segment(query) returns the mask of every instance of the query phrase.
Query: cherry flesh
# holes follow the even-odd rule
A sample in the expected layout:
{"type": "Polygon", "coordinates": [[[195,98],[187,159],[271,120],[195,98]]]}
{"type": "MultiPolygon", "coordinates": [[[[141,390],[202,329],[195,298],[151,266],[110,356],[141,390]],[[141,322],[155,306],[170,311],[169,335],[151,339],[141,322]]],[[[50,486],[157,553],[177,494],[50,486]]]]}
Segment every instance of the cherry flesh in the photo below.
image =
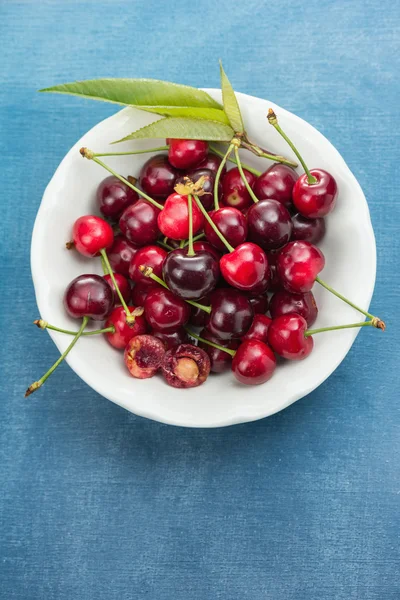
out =
{"type": "Polygon", "coordinates": [[[248,340],[255,339],[263,342],[267,344],[268,342],[268,332],[272,319],[267,316],[263,314],[255,314],[251,326],[247,332],[242,338],[243,341],[248,340]]]}
{"type": "MultiPolygon", "coordinates": [[[[163,235],[169,238],[177,240],[185,239],[189,237],[189,224],[188,197],[175,193],[168,197],[165,203],[164,208],[158,215],[158,226],[163,235]]],[[[193,234],[200,230],[203,225],[204,219],[202,214],[196,203],[192,201],[193,234]]]]}
{"type": "Polygon", "coordinates": [[[325,234],[326,226],[324,218],[318,218],[310,219],[298,213],[292,216],[292,226],[293,224],[291,240],[301,240],[309,242],[316,245],[321,241],[325,234]]]}
{"type": "MultiPolygon", "coordinates": [[[[129,303],[131,296],[131,288],[128,279],[124,276],[118,273],[114,273],[114,278],[120,291],[123,298],[126,303],[129,303]]],[[[115,306],[120,304],[120,300],[114,286],[114,284],[109,273],[103,276],[105,281],[109,284],[113,292],[114,296],[114,304],[115,306]]]]}
{"type": "Polygon", "coordinates": [[[241,338],[248,330],[252,322],[254,314],[253,309],[249,300],[245,295],[236,290],[229,288],[219,288],[212,293],[210,298],[211,302],[211,313],[208,317],[206,327],[209,332],[220,340],[229,340],[233,338],[241,338]]]}
{"type": "Polygon", "coordinates": [[[181,328],[169,333],[157,331],[153,331],[152,334],[163,342],[166,350],[169,350],[176,347],[181,344],[185,344],[190,342],[188,334],[184,328],[181,328]]]}
{"type": "MultiPolygon", "coordinates": [[[[105,336],[108,342],[115,348],[120,349],[124,349],[133,337],[146,333],[147,327],[144,316],[136,316],[134,324],[128,324],[126,321],[126,313],[122,306],[114,308],[114,309],[107,319],[104,326],[105,328],[114,327],[115,331],[114,333],[110,332],[105,333],[105,336]]],[[[135,306],[128,306],[130,312],[135,310],[135,306]]]]}
{"type": "Polygon", "coordinates": [[[139,268],[144,265],[152,268],[154,274],[161,278],[164,261],[168,255],[167,251],[160,247],[155,245],[149,245],[138,250],[132,260],[129,270],[129,275],[132,281],[136,284],[140,284],[149,288],[154,287],[154,282],[149,277],[145,277],[139,268]]]}
{"type": "Polygon", "coordinates": [[[228,254],[226,254],[221,258],[220,263],[221,272],[226,282],[239,290],[246,291],[258,290],[256,293],[261,293],[259,286],[265,282],[265,290],[268,284],[269,272],[268,262],[265,252],[258,246],[250,242],[245,242],[228,254]]]}
{"type": "Polygon", "coordinates": [[[274,164],[258,177],[254,185],[254,190],[255,194],[259,200],[268,199],[274,199],[282,203],[289,209],[292,207],[292,192],[297,179],[297,174],[292,168],[281,164],[274,164]]]}
{"type": "MultiPolygon", "coordinates": [[[[240,244],[246,241],[248,228],[246,218],[240,210],[232,207],[223,207],[209,213],[210,217],[229,244],[235,248],[240,244]]],[[[204,228],[204,232],[208,241],[216,248],[221,251],[226,251],[226,247],[209,223],[205,220],[204,228]]]]}
{"type": "Polygon", "coordinates": [[[189,256],[187,248],[172,250],[166,258],[163,267],[163,277],[169,288],[173,293],[182,298],[188,300],[198,300],[212,291],[216,286],[220,276],[219,264],[215,259],[212,254],[205,251],[199,251],[193,256],[189,256]]]}
{"type": "Polygon", "coordinates": [[[269,344],[276,353],[284,358],[292,360],[301,360],[307,357],[311,352],[313,348],[313,340],[311,336],[307,337],[305,335],[307,328],[307,321],[301,316],[294,313],[280,316],[273,320],[269,327],[268,338],[269,344]]]}
{"type": "Polygon", "coordinates": [[[114,298],[112,289],[102,276],[92,274],[85,274],[77,277],[71,282],[66,289],[64,296],[64,306],[67,313],[73,318],[79,319],[85,317],[100,321],[105,319],[112,310],[114,298]]]}
{"type": "MultiPolygon", "coordinates": [[[[231,368],[232,356],[228,353],[207,344],[203,342],[199,342],[199,347],[203,349],[209,356],[211,368],[211,372],[216,373],[221,373],[231,368]]],[[[210,341],[228,349],[236,350],[239,346],[240,342],[234,339],[223,342],[211,334],[207,329],[203,329],[200,333],[200,337],[210,341]]]]}
{"type": "Polygon", "coordinates": [[[251,206],[247,214],[248,227],[249,233],[249,239],[260,246],[265,250],[274,250],[283,246],[289,242],[292,231],[292,223],[290,214],[286,207],[278,201],[273,199],[265,199],[251,206]]]}
{"type": "Polygon", "coordinates": [[[294,241],[287,244],[279,253],[277,260],[277,270],[279,278],[284,288],[288,291],[295,293],[301,293],[310,291],[318,274],[324,268],[325,260],[323,253],[315,246],[306,241],[294,241]]]}
{"type": "Polygon", "coordinates": [[[176,180],[179,175],[175,168],[169,163],[167,156],[163,154],[159,154],[152,157],[145,163],[141,170],[139,179],[142,189],[151,197],[159,200],[163,200],[173,193],[176,180]]]}
{"type": "Polygon", "coordinates": [[[114,235],[112,227],[102,218],[92,215],[87,215],[79,218],[74,222],[72,236],[75,248],[81,254],[88,257],[93,257],[99,255],[101,249],[107,249],[112,246],[114,239],[114,235]]]}
{"type": "Polygon", "coordinates": [[[145,315],[147,321],[152,329],[163,332],[173,332],[182,327],[188,322],[190,315],[190,309],[188,304],[183,300],[175,295],[164,287],[163,289],[151,291],[147,296],[144,303],[145,315]]]}
{"type": "Polygon", "coordinates": [[[160,210],[145,200],[141,199],[134,204],[130,206],[123,212],[119,221],[119,226],[123,235],[131,242],[138,246],[142,246],[155,242],[160,234],[159,229],[157,224],[157,220],[160,210]]]}
{"type": "MultiPolygon", "coordinates": [[[[238,168],[233,168],[227,172],[223,179],[222,184],[223,203],[225,205],[234,207],[240,210],[244,210],[251,205],[253,201],[242,179],[238,168]]],[[[256,180],[255,175],[243,168],[243,170],[245,177],[250,187],[253,187],[256,180]]]]}
{"type": "MultiPolygon", "coordinates": [[[[203,160],[197,165],[197,169],[207,169],[211,171],[216,175],[222,160],[222,158],[215,154],[210,151],[204,160],[203,160]]],[[[224,176],[226,172],[226,165],[222,168],[221,177],[221,181],[224,176]]]]}
{"type": "Polygon", "coordinates": [[[169,143],[168,160],[172,166],[178,169],[190,169],[195,167],[206,158],[208,151],[208,143],[204,141],[200,140],[174,139],[170,139],[169,143]]]}
{"type": "Polygon", "coordinates": [[[129,341],[125,349],[124,356],[125,363],[129,371],[133,377],[141,379],[149,378],[156,374],[163,361],[165,353],[165,348],[163,343],[158,339],[152,335],[142,334],[134,337],[129,341]]]}
{"type": "Polygon", "coordinates": [[[291,293],[285,290],[282,290],[275,293],[272,297],[270,303],[270,312],[273,319],[285,314],[297,313],[306,320],[308,328],[312,326],[316,319],[318,314],[318,310],[313,293],[310,291],[298,294],[291,293]]]}
{"type": "Polygon", "coordinates": [[[109,261],[114,273],[118,273],[127,277],[129,276],[129,268],[133,258],[139,248],[131,242],[128,241],[124,236],[119,234],[115,236],[113,244],[107,253],[109,261]]]}
{"type": "MultiPolygon", "coordinates": [[[[185,176],[182,176],[177,179],[176,183],[185,183],[184,177],[188,177],[194,184],[202,177],[206,178],[203,185],[203,190],[205,193],[199,197],[202,204],[207,211],[211,209],[214,201],[213,198],[214,189],[215,173],[211,170],[202,168],[188,171],[185,176]]],[[[222,184],[220,180],[218,188],[218,193],[220,197],[222,190],[222,184]]]]}
{"type": "Polygon", "coordinates": [[[272,377],[276,367],[276,359],[274,353],[268,345],[261,341],[256,339],[251,339],[243,342],[238,348],[232,361],[232,371],[236,379],[240,382],[246,385],[256,385],[264,383],[272,377]]]}
{"type": "Polygon", "coordinates": [[[139,195],[127,185],[116,177],[112,175],[103,180],[99,185],[96,192],[96,197],[99,208],[104,217],[112,219],[118,219],[121,214],[127,207],[135,202],[139,199],[139,195]]]}
{"type": "Polygon", "coordinates": [[[207,378],[210,372],[210,360],[207,353],[202,349],[191,344],[182,344],[166,352],[162,365],[162,373],[167,383],[173,387],[178,388],[187,388],[196,387],[202,384],[207,378]]]}
{"type": "Polygon", "coordinates": [[[324,217],[334,209],[337,197],[337,185],[336,181],[331,174],[322,169],[313,169],[309,172],[316,179],[316,183],[309,183],[308,177],[306,173],[299,177],[293,189],[293,202],[297,210],[304,216],[310,218],[315,218],[324,217]]]}

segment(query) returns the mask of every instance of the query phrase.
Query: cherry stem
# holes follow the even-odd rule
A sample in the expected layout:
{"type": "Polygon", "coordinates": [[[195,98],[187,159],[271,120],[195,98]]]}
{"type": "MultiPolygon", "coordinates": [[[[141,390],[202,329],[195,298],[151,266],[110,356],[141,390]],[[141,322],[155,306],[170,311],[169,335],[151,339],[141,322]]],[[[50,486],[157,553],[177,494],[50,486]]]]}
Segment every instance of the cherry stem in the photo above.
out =
{"type": "Polygon", "coordinates": [[[174,250],[174,248],[168,244],[163,241],[164,240],[157,240],[157,242],[156,243],[161,246],[170,251],[174,250]]]}
{"type": "Polygon", "coordinates": [[[115,172],[114,170],[99,159],[96,156],[92,151],[84,147],[80,149],[81,155],[89,160],[92,160],[101,166],[137,193],[159,209],[162,210],[163,206],[139,189],[126,179],[122,176],[115,172]]]}
{"type": "Polygon", "coordinates": [[[255,203],[259,203],[259,200],[253,191],[247,180],[247,179],[244,173],[240,159],[239,152],[237,146],[235,146],[234,150],[238,168],[241,177],[244,184],[252,199],[255,203]]]}
{"type": "Polygon", "coordinates": [[[199,198],[195,195],[194,196],[195,200],[199,208],[206,219],[215,232],[226,247],[230,253],[234,251],[234,249],[225,238],[213,221],[203,206],[199,198]]]}
{"type": "MultiPolygon", "coordinates": [[[[252,173],[257,177],[261,175],[261,172],[254,168],[246,164],[242,163],[242,166],[248,171],[252,173]]],[[[226,155],[218,149],[211,145],[210,146],[211,151],[217,155],[222,158],[226,155]]],[[[237,165],[238,164],[236,158],[229,156],[227,159],[227,161],[231,162],[237,165]]]]}
{"type": "Polygon", "coordinates": [[[215,210],[219,210],[218,188],[221,175],[223,169],[228,159],[232,152],[234,145],[231,143],[228,148],[228,149],[224,155],[223,154],[222,160],[218,168],[215,179],[214,184],[214,206],[215,210]]]}
{"type": "Polygon", "coordinates": [[[378,324],[377,327],[383,330],[385,329],[385,323],[375,316],[356,305],[341,294],[335,290],[325,282],[317,275],[316,280],[319,284],[330,292],[337,297],[358,311],[378,324]]]}
{"type": "MultiPolygon", "coordinates": [[[[139,268],[140,272],[146,277],[150,278],[154,281],[158,283],[168,290],[169,290],[168,286],[163,280],[153,273],[153,269],[151,267],[144,265],[140,265],[139,268]]],[[[211,307],[200,304],[194,301],[188,300],[184,300],[189,304],[206,312],[209,314],[211,313],[211,307]]]]}
{"type": "Polygon", "coordinates": [[[108,270],[106,266],[106,264],[104,260],[103,256],[100,255],[101,263],[103,271],[103,274],[106,275],[108,274],[108,270]]]}
{"type": "Polygon", "coordinates": [[[26,391],[25,396],[26,397],[30,395],[45,383],[45,382],[66,357],[72,349],[82,334],[88,322],[89,317],[85,316],[82,320],[82,324],[79,330],[70,344],[67,348],[59,358],[47,372],[37,381],[30,385],[26,391]]]}
{"type": "Polygon", "coordinates": [[[337,330],[355,328],[359,328],[367,326],[372,326],[378,328],[380,328],[378,324],[373,320],[344,325],[320,328],[312,330],[308,330],[304,333],[305,337],[311,336],[315,334],[324,332],[337,330]]]}
{"type": "MultiPolygon", "coordinates": [[[[199,241],[205,237],[205,235],[206,234],[202,233],[195,236],[193,238],[193,242],[199,241]]],[[[184,243],[182,247],[186,247],[188,245],[189,241],[187,240],[188,241],[184,241],[184,243]]]]}
{"type": "Polygon", "coordinates": [[[265,150],[259,146],[253,143],[248,140],[242,140],[242,147],[259,157],[268,159],[272,161],[281,163],[291,167],[298,167],[297,163],[280,155],[273,154],[265,150]]]}
{"type": "Polygon", "coordinates": [[[166,146],[155,147],[157,148],[146,149],[131,151],[122,152],[104,153],[93,153],[93,158],[102,157],[116,156],[120,156],[140,154],[155,152],[168,150],[170,146],[164,145],[166,146]]]}
{"type": "Polygon", "coordinates": [[[278,120],[276,114],[271,107],[268,111],[268,115],[267,117],[269,122],[279,133],[285,140],[291,148],[296,155],[300,162],[303,168],[306,173],[308,179],[308,183],[311,185],[317,183],[317,179],[313,176],[305,163],[302,157],[293,143],[283,131],[278,123],[278,120]]]}
{"type": "Polygon", "coordinates": [[[135,316],[131,314],[127,305],[122,295],[118,285],[116,281],[110,264],[106,252],[104,248],[100,252],[104,262],[114,286],[116,292],[123,308],[126,314],[126,322],[129,324],[133,324],[135,321],[135,316]]]}
{"type": "MultiPolygon", "coordinates": [[[[41,330],[48,329],[65,334],[71,335],[75,335],[79,332],[76,331],[66,330],[52,325],[42,319],[34,320],[34,324],[41,330]]],[[[115,333],[115,329],[113,325],[109,327],[92,331],[87,331],[82,333],[82,337],[90,336],[95,335],[106,333],[115,333]]]]}
{"type": "MultiPolygon", "coordinates": [[[[195,253],[193,245],[193,218],[192,201],[193,203],[192,195],[188,194],[188,214],[189,228],[189,232],[188,247],[187,256],[195,256],[195,253]]],[[[183,248],[183,244],[181,247],[183,248]]]]}
{"type": "Polygon", "coordinates": [[[229,354],[233,357],[234,356],[236,352],[232,349],[226,348],[199,336],[191,331],[189,328],[185,327],[185,329],[189,335],[195,339],[213,347],[217,349],[225,352],[229,354]]]}

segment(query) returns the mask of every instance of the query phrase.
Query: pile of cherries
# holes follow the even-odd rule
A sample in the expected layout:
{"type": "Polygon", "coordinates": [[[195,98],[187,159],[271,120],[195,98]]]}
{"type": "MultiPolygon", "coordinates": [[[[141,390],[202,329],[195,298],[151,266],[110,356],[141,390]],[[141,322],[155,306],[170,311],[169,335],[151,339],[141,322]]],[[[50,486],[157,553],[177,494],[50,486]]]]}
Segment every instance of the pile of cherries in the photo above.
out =
{"type": "Polygon", "coordinates": [[[73,225],[72,240],[67,246],[87,257],[100,257],[106,275],[84,274],[74,279],[65,290],[64,304],[67,314],[82,321],[78,331],[64,331],[40,319],[37,326],[75,335],[70,346],[45,376],[28,388],[27,394],[40,387],[82,335],[103,334],[111,346],[124,352],[124,362],[134,378],[150,378],[160,370],[168,384],[182,389],[203,384],[210,372],[219,373],[231,369],[237,380],[245,384],[262,384],[271,377],[277,365],[276,355],[291,360],[305,359],[313,350],[312,326],[319,312],[311,288],[317,278],[326,260],[317,245],[325,234],[325,218],[334,208],[337,196],[337,185],[332,175],[321,169],[307,170],[300,178],[292,167],[275,163],[262,173],[240,164],[228,171],[225,165],[230,156],[211,152],[207,141],[167,139],[168,153],[154,155],[143,165],[138,179],[123,177],[110,169],[91,151],[82,148],[81,154],[113,172],[101,182],[96,192],[97,206],[102,216],[82,216],[73,225]],[[102,330],[84,331],[89,319],[104,322],[102,330]]]}

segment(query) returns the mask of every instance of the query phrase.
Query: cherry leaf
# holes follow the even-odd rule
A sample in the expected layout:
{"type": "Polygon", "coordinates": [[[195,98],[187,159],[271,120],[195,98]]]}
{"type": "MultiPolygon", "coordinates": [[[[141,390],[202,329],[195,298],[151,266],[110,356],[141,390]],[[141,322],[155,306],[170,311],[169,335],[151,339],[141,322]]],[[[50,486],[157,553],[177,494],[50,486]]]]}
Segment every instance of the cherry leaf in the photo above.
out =
{"type": "Polygon", "coordinates": [[[221,60],[220,63],[220,72],[223,101],[224,110],[235,133],[244,133],[244,126],[238,102],[231,84],[223,68],[221,60]]]}
{"type": "Polygon", "coordinates": [[[214,141],[229,142],[234,136],[234,131],[230,126],[218,121],[190,118],[178,118],[170,117],[161,119],[148,125],[113,143],[117,143],[135,139],[149,139],[166,138],[189,139],[196,139],[214,141]]]}

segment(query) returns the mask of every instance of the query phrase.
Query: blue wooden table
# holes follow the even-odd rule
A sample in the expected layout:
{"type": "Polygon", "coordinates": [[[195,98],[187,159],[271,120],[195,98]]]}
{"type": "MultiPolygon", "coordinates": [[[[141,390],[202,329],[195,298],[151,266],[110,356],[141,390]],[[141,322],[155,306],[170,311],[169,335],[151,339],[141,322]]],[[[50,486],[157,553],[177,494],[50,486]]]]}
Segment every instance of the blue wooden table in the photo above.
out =
{"type": "Polygon", "coordinates": [[[0,597],[5,600],[244,600],[398,600],[400,596],[398,544],[400,501],[398,270],[399,250],[399,16],[397,3],[386,0],[264,2],[260,0],[183,2],[90,0],[25,2],[4,0],[0,4],[1,51],[0,90],[1,130],[1,257],[0,550],[0,597]],[[372,311],[387,320],[388,332],[362,331],[344,363],[319,389],[280,414],[260,422],[218,430],[186,430],[139,419],[95,394],[65,364],[39,394],[24,401],[24,389],[54,361],[58,353],[49,338],[31,325],[37,313],[29,267],[30,234],[44,188],[67,150],[84,132],[116,109],[111,106],[67,97],[36,94],[38,88],[65,81],[97,77],[154,77],[199,86],[218,87],[218,60],[220,56],[236,89],[276,101],[316,125],[340,150],[363,187],[370,206],[378,247],[378,273],[372,311]]]}

